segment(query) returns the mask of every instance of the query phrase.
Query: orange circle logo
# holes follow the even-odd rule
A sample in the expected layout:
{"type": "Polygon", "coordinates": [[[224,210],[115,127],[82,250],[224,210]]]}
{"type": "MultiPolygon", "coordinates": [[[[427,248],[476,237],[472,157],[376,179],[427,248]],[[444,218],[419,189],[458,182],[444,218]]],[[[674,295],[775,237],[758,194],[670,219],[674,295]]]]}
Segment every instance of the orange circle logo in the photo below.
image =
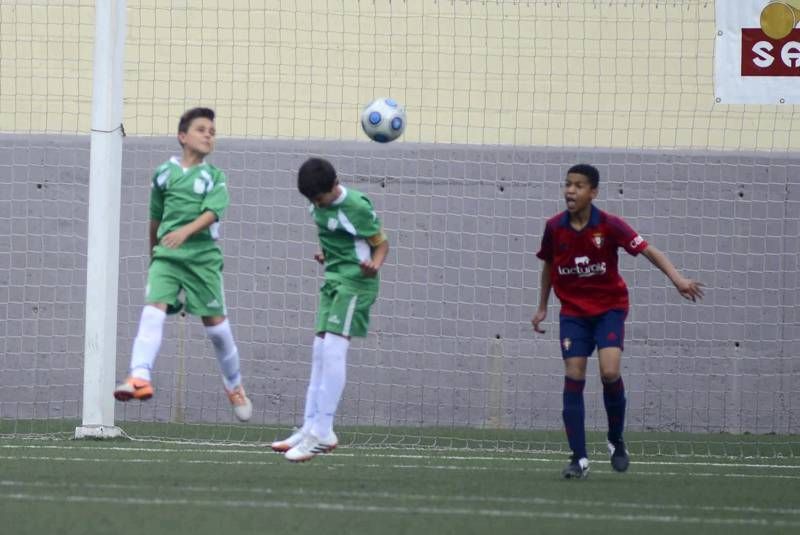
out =
{"type": "Polygon", "coordinates": [[[760,16],[760,26],[764,34],[772,39],[779,40],[784,38],[789,35],[792,31],[800,22],[800,0],[782,0],[769,3],[763,9],[760,16]]]}

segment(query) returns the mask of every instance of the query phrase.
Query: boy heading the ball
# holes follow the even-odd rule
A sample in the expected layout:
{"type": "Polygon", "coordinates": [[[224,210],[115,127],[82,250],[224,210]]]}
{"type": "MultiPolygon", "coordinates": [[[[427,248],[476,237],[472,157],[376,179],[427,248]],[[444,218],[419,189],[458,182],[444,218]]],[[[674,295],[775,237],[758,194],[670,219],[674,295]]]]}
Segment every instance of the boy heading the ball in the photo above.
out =
{"type": "Polygon", "coordinates": [[[307,461],[317,454],[328,452],[337,447],[338,439],[333,430],[333,422],[346,381],[346,359],[351,337],[366,337],[368,330],[370,308],[377,298],[379,287],[378,273],[389,251],[389,243],[371,201],[362,193],[340,184],[334,167],[326,159],[310,158],[300,168],[298,174],[298,189],[310,202],[309,211],[317,227],[321,249],[314,259],[325,267],[325,280],[320,293],[311,358],[311,368],[305,403],[304,422],[301,428],[286,439],[271,443],[272,450],[284,452],[286,459],[294,462],[307,461]]]}
{"type": "Polygon", "coordinates": [[[565,371],[562,414],[569,446],[573,453],[569,463],[562,473],[563,478],[585,478],[588,474],[589,466],[585,440],[583,392],[588,358],[597,347],[604,403],[608,419],[608,447],[613,469],[620,472],[627,470],[629,461],[622,434],[626,408],[625,388],[619,369],[624,342],[624,324],[629,306],[627,286],[618,271],[617,249],[621,247],[634,256],[641,253],[665,274],[684,298],[694,301],[703,296],[702,285],[682,276],[663,253],[648,243],[620,218],[597,209],[592,202],[598,195],[599,171],[589,164],[578,164],[568,169],[563,190],[567,209],[548,220],[537,257],[543,261],[538,308],[531,321],[537,334],[545,332],[539,325],[546,319],[548,298],[552,287],[561,303],[559,336],[565,371]]]}

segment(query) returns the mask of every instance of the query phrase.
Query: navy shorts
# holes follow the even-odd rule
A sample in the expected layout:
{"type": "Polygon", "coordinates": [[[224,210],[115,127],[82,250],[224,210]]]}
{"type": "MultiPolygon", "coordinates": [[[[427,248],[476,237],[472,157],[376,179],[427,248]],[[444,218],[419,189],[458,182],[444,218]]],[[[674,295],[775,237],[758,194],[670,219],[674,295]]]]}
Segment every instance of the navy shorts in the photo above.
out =
{"type": "Polygon", "coordinates": [[[580,317],[560,315],[560,342],[563,359],[578,356],[588,357],[593,353],[595,348],[600,349],[608,347],[619,347],[622,351],[624,344],[624,324],[627,314],[625,310],[611,310],[597,316],[580,317]]]}

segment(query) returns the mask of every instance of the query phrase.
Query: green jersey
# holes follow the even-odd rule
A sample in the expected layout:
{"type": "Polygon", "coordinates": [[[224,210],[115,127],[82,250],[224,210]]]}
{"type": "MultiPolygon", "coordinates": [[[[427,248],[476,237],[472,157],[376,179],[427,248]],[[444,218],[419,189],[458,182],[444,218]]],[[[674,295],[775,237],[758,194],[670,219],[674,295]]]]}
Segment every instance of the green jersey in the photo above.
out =
{"type": "Polygon", "coordinates": [[[372,249],[368,240],[382,234],[381,223],[370,200],[361,192],[341,186],[342,193],[334,202],[327,206],[319,207],[311,204],[310,211],[318,228],[319,239],[325,259],[325,280],[337,281],[356,288],[377,290],[379,283],[378,277],[366,277],[361,273],[360,263],[371,259],[372,249]]]}
{"type": "Polygon", "coordinates": [[[226,183],[227,178],[221,170],[207,163],[203,163],[188,169],[182,168],[177,158],[174,157],[157,168],[153,176],[149,209],[151,220],[160,220],[157,235],[159,242],[164,235],[196,220],[204,211],[211,211],[216,215],[217,221],[209,227],[191,236],[181,248],[188,246],[193,249],[213,245],[219,236],[219,221],[229,203],[229,196],[226,183]]]}

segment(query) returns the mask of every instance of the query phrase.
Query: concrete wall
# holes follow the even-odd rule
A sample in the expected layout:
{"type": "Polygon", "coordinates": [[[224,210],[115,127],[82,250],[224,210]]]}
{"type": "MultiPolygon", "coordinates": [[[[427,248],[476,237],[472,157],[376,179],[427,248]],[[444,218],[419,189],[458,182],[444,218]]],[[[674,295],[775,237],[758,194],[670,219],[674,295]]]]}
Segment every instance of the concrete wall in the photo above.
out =
{"type": "MultiPolygon", "coordinates": [[[[310,153],[330,157],[346,183],[368,193],[382,217],[393,245],[368,338],[353,343],[340,421],[344,424],[457,425],[526,429],[560,427],[562,368],[557,339],[557,307],[551,303],[546,335],[534,337],[529,321],[536,304],[540,265],[535,255],[546,218],[562,209],[560,186],[565,168],[579,160],[597,163],[603,176],[598,206],[622,216],[688,275],[707,284],[707,298],[695,305],[681,299],[663,275],[643,258],[622,257],[622,268],[632,296],[623,371],[629,394],[630,429],[800,433],[800,284],[798,280],[800,201],[800,158],[797,154],[617,151],[485,146],[243,140],[221,139],[211,161],[228,172],[233,203],[222,226],[227,299],[258,423],[295,423],[301,414],[320,271],[313,261],[316,234],[295,185],[295,170],[310,153]]],[[[60,418],[80,415],[84,316],[89,144],[87,137],[2,135],[0,147],[0,418],[60,418]]],[[[150,403],[117,405],[121,420],[231,421],[210,347],[196,318],[170,319],[155,378],[158,394],[150,403]]],[[[147,261],[147,203],[150,172],[178,149],[174,138],[125,138],[124,146],[117,376],[123,378],[141,308],[147,261]]],[[[602,428],[605,420],[595,359],[591,359],[587,401],[590,425],[602,428]]]]}

